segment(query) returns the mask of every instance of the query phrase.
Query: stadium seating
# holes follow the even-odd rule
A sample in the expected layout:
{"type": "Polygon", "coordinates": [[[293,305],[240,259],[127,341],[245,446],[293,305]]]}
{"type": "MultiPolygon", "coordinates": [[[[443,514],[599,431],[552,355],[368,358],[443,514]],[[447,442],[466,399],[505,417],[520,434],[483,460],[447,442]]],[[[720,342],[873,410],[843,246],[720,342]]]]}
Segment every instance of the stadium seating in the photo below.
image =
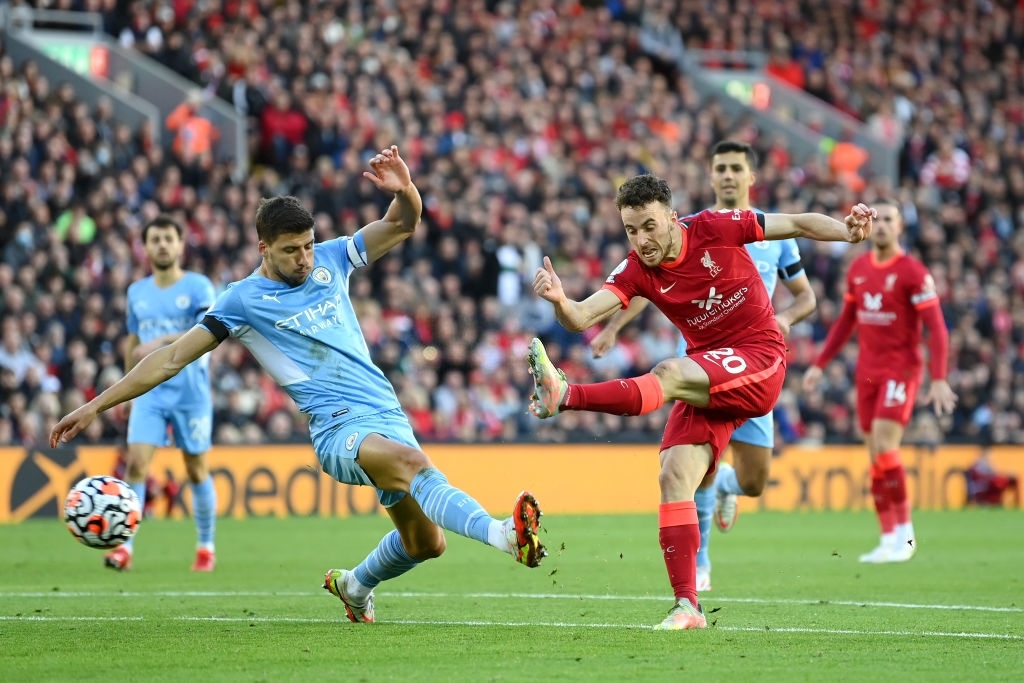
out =
{"type": "MultiPolygon", "coordinates": [[[[902,149],[898,183],[871,177],[855,195],[821,159],[796,166],[781,146],[694,92],[685,74],[640,50],[637,36],[645,11],[663,3],[556,2],[474,3],[474,11],[455,10],[455,3],[395,3],[399,10],[328,0],[319,3],[177,2],[141,30],[135,22],[151,3],[106,17],[109,30],[228,101],[250,119],[252,173],[240,184],[219,164],[196,174],[141,133],[101,119],[64,87],[0,56],[0,306],[0,443],[39,444],[56,417],[120,376],[125,286],[145,273],[138,226],[161,210],[188,225],[187,267],[205,272],[220,288],[255,268],[254,206],[263,194],[296,193],[314,209],[321,238],[351,232],[382,211],[385,198],[358,178],[369,153],[393,141],[400,146],[426,201],[423,231],[351,285],[372,352],[394,383],[424,441],[531,440],[658,439],[666,413],[630,419],[573,412],[546,423],[527,418],[526,342],[536,333],[550,340],[548,352],[580,381],[643,373],[674,347],[673,332],[653,310],[624,335],[618,351],[594,362],[582,336],[564,333],[528,286],[542,255],[550,255],[575,296],[594,290],[624,255],[626,244],[613,202],[616,181],[649,170],[670,180],[680,213],[708,205],[707,150],[716,139],[733,136],[753,143],[763,155],[754,203],[765,210],[843,212],[852,202],[894,193],[905,205],[909,248],[933,270],[951,333],[950,380],[961,399],[956,414],[936,425],[950,442],[987,434],[995,443],[1024,443],[1024,63],[1024,4],[924,2],[912,16],[906,3],[757,2],[712,3],[674,2],[669,13],[685,47],[789,51],[777,57],[805,89],[891,138],[902,149]]],[[[819,296],[819,312],[792,332],[789,382],[780,403],[788,440],[858,441],[848,382],[855,354],[849,346],[826,375],[824,399],[808,401],[794,383],[837,312],[845,268],[857,250],[803,243],[804,263],[819,296]]],[[[241,348],[229,342],[212,357],[218,443],[301,440],[304,421],[241,348]]],[[[94,442],[124,437],[124,416],[113,411],[83,437],[94,442]]]]}

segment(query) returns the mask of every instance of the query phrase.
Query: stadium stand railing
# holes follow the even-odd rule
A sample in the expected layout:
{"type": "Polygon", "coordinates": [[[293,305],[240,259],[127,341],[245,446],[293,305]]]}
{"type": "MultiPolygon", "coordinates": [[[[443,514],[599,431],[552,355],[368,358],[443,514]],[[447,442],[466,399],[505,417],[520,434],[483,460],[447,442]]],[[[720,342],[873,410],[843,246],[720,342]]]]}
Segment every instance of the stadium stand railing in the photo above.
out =
{"type": "Polygon", "coordinates": [[[770,137],[783,135],[795,160],[801,164],[815,157],[826,158],[838,141],[852,142],[867,151],[866,171],[871,177],[887,179],[894,187],[898,184],[899,150],[874,136],[864,124],[832,106],[775,78],[763,70],[765,58],[759,53],[749,51],[697,50],[687,49],[677,60],[677,69],[689,76],[696,90],[704,97],[718,99],[730,116],[752,116],[764,133],[770,137]]]}
{"type": "MultiPolygon", "coordinates": [[[[80,27],[98,27],[102,25],[102,15],[86,12],[65,12],[46,10],[29,10],[28,12],[8,13],[4,25],[6,34],[13,45],[9,52],[19,63],[30,56],[56,63],[61,55],[73,54],[68,47],[86,51],[99,47],[103,49],[105,75],[75,71],[64,65],[66,72],[75,73],[77,79],[61,72],[59,79],[46,74],[52,81],[71,80],[82,99],[92,104],[99,94],[105,94],[125,102],[133,102],[135,111],[146,110],[160,139],[164,141],[174,138],[164,124],[167,116],[197,88],[196,84],[151,59],[142,59],[136,51],[123,47],[100,30],[82,31],[80,27]],[[49,28],[65,21],[69,24],[60,28],[49,28]],[[72,23],[73,16],[82,19],[78,25],[72,23]]],[[[215,98],[207,98],[199,112],[216,127],[221,135],[214,149],[216,161],[230,163],[236,180],[244,177],[249,168],[246,120],[227,103],[215,98]]],[[[119,118],[136,127],[139,118],[128,113],[122,119],[119,111],[119,118]]],[[[47,66],[53,72],[53,63],[47,66]]]]}
{"type": "Polygon", "coordinates": [[[94,107],[101,98],[109,98],[113,103],[115,115],[119,121],[129,124],[134,130],[147,121],[157,137],[156,142],[161,142],[160,134],[163,128],[160,111],[154,104],[139,96],[92,77],[86,72],[68,63],[69,59],[75,59],[72,52],[66,50],[50,53],[31,37],[35,34],[31,21],[34,16],[51,24],[61,21],[74,30],[47,32],[67,34],[66,42],[53,44],[65,47],[72,36],[88,36],[87,40],[98,41],[104,40],[100,32],[89,33],[80,31],[83,26],[87,29],[95,23],[92,17],[80,12],[41,11],[13,12],[6,6],[0,6],[0,25],[6,52],[18,68],[27,61],[34,61],[42,74],[54,84],[68,82],[73,86],[77,97],[94,107]],[[72,20],[77,17],[84,20],[76,24],[72,20]]]}

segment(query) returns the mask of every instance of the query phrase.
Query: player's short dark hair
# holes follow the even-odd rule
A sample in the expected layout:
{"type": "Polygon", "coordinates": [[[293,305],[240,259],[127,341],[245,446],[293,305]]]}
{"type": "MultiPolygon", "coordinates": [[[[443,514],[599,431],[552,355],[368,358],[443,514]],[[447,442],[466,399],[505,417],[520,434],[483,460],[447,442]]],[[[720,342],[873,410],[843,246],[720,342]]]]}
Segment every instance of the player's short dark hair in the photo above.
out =
{"type": "Polygon", "coordinates": [[[160,214],[147,222],[143,228],[141,235],[144,244],[146,241],[150,228],[165,228],[169,227],[175,230],[180,239],[185,235],[182,226],[173,218],[167,214],[160,214]]]}
{"type": "Polygon", "coordinates": [[[898,216],[902,217],[902,207],[900,202],[895,199],[888,197],[881,197],[872,202],[876,206],[890,206],[895,208],[898,216]]]}
{"type": "Polygon", "coordinates": [[[313,216],[300,199],[294,196],[277,196],[269,198],[261,198],[256,211],[255,221],[259,239],[269,245],[281,235],[302,233],[314,229],[314,220],[313,216]]]}
{"type": "Polygon", "coordinates": [[[666,180],[650,174],[645,174],[632,177],[623,183],[618,189],[615,202],[619,210],[625,207],[632,208],[641,208],[653,202],[659,202],[670,208],[672,201],[672,192],[666,180]]]}
{"type": "Polygon", "coordinates": [[[741,153],[745,155],[751,169],[757,168],[758,160],[757,154],[753,147],[747,143],[734,140],[723,140],[716,143],[712,148],[709,157],[709,164],[713,157],[720,154],[735,153],[741,153]]]}

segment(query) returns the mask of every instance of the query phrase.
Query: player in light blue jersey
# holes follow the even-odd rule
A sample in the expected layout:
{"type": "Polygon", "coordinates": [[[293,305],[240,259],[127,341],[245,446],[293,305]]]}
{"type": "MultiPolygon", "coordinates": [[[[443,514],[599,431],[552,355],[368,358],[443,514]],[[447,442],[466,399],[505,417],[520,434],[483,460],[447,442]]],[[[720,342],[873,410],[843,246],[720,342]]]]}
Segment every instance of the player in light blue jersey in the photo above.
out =
{"type": "Polygon", "coordinates": [[[389,381],[373,363],[349,298],[348,283],[352,271],[374,262],[411,235],[420,221],[423,201],[396,146],[388,147],[372,157],[364,177],[395,196],[383,217],[363,227],[355,235],[315,244],[313,217],[296,197],[278,197],[262,200],[255,216],[262,263],[256,271],[221,294],[200,323],[175,342],[151,353],[123,378],[91,401],[63,418],[51,432],[51,447],[69,441],[103,411],[155,388],[230,336],[240,340],[309,417],[314,449],[325,472],[343,483],[374,486],[395,527],[354,570],[327,570],[323,587],[341,599],[351,622],[374,622],[373,589],[379,582],[402,575],[420,562],[441,555],[446,548],[442,528],[498,548],[529,568],[538,566],[546,552],[539,538],[539,505],[526,490],[516,498],[512,516],[502,521],[492,518],[473,498],[451,485],[420,448],[389,381]]]}
{"type": "MultiPolygon", "coordinates": [[[[212,571],[214,567],[214,533],[216,509],[216,496],[205,455],[211,444],[213,411],[207,357],[203,356],[176,376],[133,402],[128,424],[125,478],[144,505],[148,472],[156,447],[168,446],[168,431],[173,434],[174,444],[181,449],[192,490],[192,510],[199,537],[193,571],[212,571]]],[[[177,340],[201,320],[214,300],[214,288],[207,276],[182,269],[180,262],[184,249],[183,230],[171,217],[162,215],[149,222],[142,230],[142,241],[153,270],[151,275],[130,285],[127,291],[127,326],[129,334],[125,350],[125,362],[127,371],[150,352],[177,340]]],[[[105,556],[105,565],[117,570],[131,569],[134,537],[105,556]]]]}
{"type": "MultiPolygon", "coordinates": [[[[767,483],[774,442],[774,416],[770,413],[762,417],[750,419],[735,430],[730,441],[733,465],[721,461],[712,481],[710,474],[695,495],[701,541],[697,559],[697,591],[711,591],[711,564],[708,551],[712,521],[723,531],[731,529],[738,515],[737,495],[759,496],[767,483]]],[[[748,243],[746,248],[758,269],[769,294],[773,295],[780,278],[794,297],[788,308],[776,312],[776,319],[783,334],[788,335],[791,326],[815,311],[816,297],[801,264],[800,252],[794,239],[748,243]]],[[[756,154],[748,144],[729,140],[717,143],[711,150],[710,177],[716,200],[713,210],[749,209],[749,191],[755,180],[756,154]]],[[[614,345],[618,332],[647,307],[647,300],[637,297],[629,307],[614,314],[606,326],[590,343],[595,357],[601,357],[614,345]]],[[[686,340],[681,338],[677,352],[682,357],[686,352],[686,340]]]]}

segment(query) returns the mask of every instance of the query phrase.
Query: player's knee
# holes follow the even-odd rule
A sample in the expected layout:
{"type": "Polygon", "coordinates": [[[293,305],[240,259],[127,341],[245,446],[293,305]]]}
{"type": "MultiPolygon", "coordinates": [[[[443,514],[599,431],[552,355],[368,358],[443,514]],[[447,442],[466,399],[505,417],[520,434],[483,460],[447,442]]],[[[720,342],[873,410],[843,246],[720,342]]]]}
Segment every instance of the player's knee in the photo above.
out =
{"type": "Polygon", "coordinates": [[[128,453],[125,457],[125,477],[130,482],[144,481],[148,475],[149,465],[149,459],[143,456],[128,453]]]}
{"type": "Polygon", "coordinates": [[[400,490],[408,491],[414,477],[425,469],[433,467],[433,464],[427,455],[421,450],[409,447],[403,447],[395,452],[386,466],[389,483],[386,487],[382,482],[378,481],[378,486],[385,488],[396,488],[400,490]]]}
{"type": "Polygon", "coordinates": [[[658,363],[651,371],[660,381],[663,387],[671,388],[677,385],[685,382],[685,376],[684,365],[681,358],[669,358],[658,363]]]}
{"type": "Polygon", "coordinates": [[[191,483],[198,484],[205,480],[209,475],[209,469],[205,458],[201,456],[194,456],[186,455],[184,459],[187,477],[191,483]]]}
{"type": "Polygon", "coordinates": [[[708,401],[709,378],[702,368],[691,359],[687,358],[669,358],[658,363],[651,371],[659,380],[661,384],[665,400],[681,400],[699,407],[706,406],[708,401]]]}
{"type": "Polygon", "coordinates": [[[403,543],[406,547],[406,552],[414,559],[420,562],[439,557],[446,551],[446,541],[443,533],[440,527],[434,527],[432,532],[419,533],[408,539],[403,539],[403,543]]]}
{"type": "Polygon", "coordinates": [[[760,496],[766,487],[769,476],[769,468],[767,464],[764,465],[759,464],[746,464],[742,467],[736,467],[736,475],[737,483],[746,496],[755,497],[760,496]]]}
{"type": "Polygon", "coordinates": [[[680,472],[671,467],[663,466],[659,474],[659,486],[660,490],[663,494],[667,493],[673,496],[681,488],[683,481],[680,472]]]}
{"type": "Polygon", "coordinates": [[[759,497],[763,492],[767,482],[767,472],[762,476],[753,476],[749,474],[745,477],[737,476],[737,480],[740,487],[746,496],[753,497],[759,497]]]}

